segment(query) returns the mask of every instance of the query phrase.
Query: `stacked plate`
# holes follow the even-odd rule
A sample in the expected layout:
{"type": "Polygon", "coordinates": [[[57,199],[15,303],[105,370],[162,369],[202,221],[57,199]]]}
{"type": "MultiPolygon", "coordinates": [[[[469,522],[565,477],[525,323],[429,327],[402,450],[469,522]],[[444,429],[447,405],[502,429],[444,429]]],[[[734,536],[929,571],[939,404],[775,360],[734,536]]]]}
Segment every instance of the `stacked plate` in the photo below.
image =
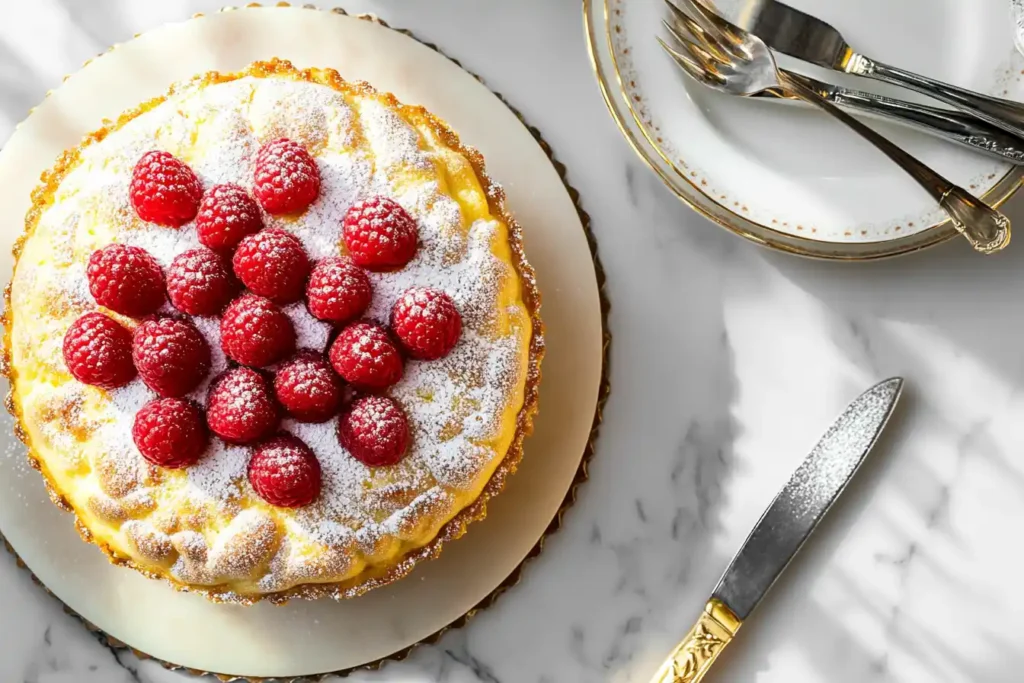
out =
{"type": "MultiPolygon", "coordinates": [[[[721,226],[761,244],[800,255],[841,260],[864,260],[905,254],[950,239],[957,234],[935,201],[901,170],[870,145],[823,114],[804,105],[735,97],[705,89],[682,74],[656,42],[665,9],[663,0],[584,0],[586,31],[596,75],[612,116],[631,145],[679,198],[721,226]]],[[[1014,33],[1007,0],[862,0],[856,3],[837,3],[831,0],[787,0],[790,5],[833,24],[858,49],[882,61],[981,93],[1016,101],[1024,101],[1024,60],[1014,48],[1014,33]]],[[[1017,191],[1024,168],[900,125],[868,120],[871,126],[955,183],[996,207],[1017,191]]],[[[901,89],[826,70],[780,56],[779,65],[837,84],[934,106],[938,103],[901,89]]],[[[743,0],[718,0],[716,8],[736,21],[743,0]]]]}

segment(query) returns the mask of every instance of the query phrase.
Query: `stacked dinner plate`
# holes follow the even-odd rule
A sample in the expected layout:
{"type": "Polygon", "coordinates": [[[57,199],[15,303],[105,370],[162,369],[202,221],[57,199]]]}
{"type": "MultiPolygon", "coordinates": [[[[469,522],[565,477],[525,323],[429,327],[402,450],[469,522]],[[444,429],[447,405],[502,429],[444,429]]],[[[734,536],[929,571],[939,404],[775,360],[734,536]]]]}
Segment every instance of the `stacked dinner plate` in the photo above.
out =
{"type": "MultiPolygon", "coordinates": [[[[739,98],[712,91],[687,78],[657,44],[665,9],[663,0],[584,0],[586,31],[596,76],[611,114],[634,149],[680,199],[721,226],[766,246],[806,256],[845,260],[863,260],[903,254],[942,242],[957,234],[936,202],[896,165],[852,132],[808,106],[760,98],[739,98]]],[[[856,3],[837,3],[830,0],[789,0],[788,4],[832,24],[859,50],[887,63],[981,93],[1016,101],[1024,101],[1024,59],[1016,52],[1007,0],[862,0],[856,3]]],[[[1015,193],[1024,172],[1004,159],[985,154],[905,126],[866,119],[871,126],[941,174],[995,207],[1015,193]]],[[[932,106],[942,106],[925,97],[866,79],[826,70],[780,55],[778,64],[825,81],[932,106]]],[[[724,15],[739,22],[747,0],[719,0],[716,7],[724,15]]]]}

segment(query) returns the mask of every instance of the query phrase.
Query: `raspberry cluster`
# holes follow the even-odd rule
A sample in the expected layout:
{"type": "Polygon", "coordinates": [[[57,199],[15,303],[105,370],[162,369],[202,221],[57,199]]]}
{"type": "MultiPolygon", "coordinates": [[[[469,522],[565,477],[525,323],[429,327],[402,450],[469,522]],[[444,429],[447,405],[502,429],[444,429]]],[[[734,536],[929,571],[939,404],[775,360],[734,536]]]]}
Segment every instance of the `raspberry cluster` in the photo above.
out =
{"type": "Polygon", "coordinates": [[[448,355],[461,336],[461,315],[448,293],[425,287],[411,287],[394,303],[388,327],[360,319],[371,303],[373,293],[368,272],[403,268],[415,255],[419,238],[416,220],[393,199],[377,196],[357,202],[347,212],[340,227],[346,254],[311,263],[299,239],[285,230],[264,229],[263,214],[299,214],[318,198],[321,186],[318,164],[305,148],[292,140],[280,139],[264,144],[256,154],[252,193],[237,185],[215,185],[204,192],[200,180],[186,163],[163,151],[144,154],[135,167],[129,191],[131,203],[140,219],[179,230],[192,220],[202,247],[177,255],[165,273],[153,256],[140,247],[113,243],[91,254],[87,271],[90,292],[99,306],[138,322],[132,331],[116,318],[98,311],[85,314],[70,326],[62,347],[68,370],[78,381],[110,390],[139,378],[160,397],[146,404],[136,415],[131,435],[144,458],[160,467],[181,468],[196,464],[207,450],[211,434],[228,443],[253,446],[247,474],[255,492],[271,505],[299,508],[316,500],[321,488],[320,464],[306,443],[277,429],[284,414],[300,422],[326,422],[337,416],[338,442],[355,458],[372,467],[395,465],[404,457],[409,441],[408,421],[400,405],[384,393],[402,378],[405,359],[432,360],[448,355]],[[303,300],[311,315],[334,326],[337,331],[328,350],[296,349],[296,332],[281,305],[303,300]],[[218,316],[222,349],[232,365],[212,381],[203,406],[189,397],[208,376],[211,364],[209,344],[188,316],[218,316]],[[166,300],[176,313],[164,314],[166,300]]]}

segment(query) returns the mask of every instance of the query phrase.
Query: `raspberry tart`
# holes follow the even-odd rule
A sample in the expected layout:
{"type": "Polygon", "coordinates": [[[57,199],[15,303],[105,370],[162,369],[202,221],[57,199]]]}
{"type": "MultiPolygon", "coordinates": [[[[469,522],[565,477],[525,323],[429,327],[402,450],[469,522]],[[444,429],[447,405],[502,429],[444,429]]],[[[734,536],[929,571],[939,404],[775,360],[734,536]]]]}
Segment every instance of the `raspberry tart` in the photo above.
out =
{"type": "Polygon", "coordinates": [[[264,599],[350,597],[401,578],[484,515],[486,504],[517,465],[536,410],[543,342],[536,283],[500,188],[486,175],[482,158],[433,115],[362,83],[347,83],[334,70],[301,70],[275,59],[233,74],[205,73],[126,113],[63,154],[34,193],[7,298],[4,369],[13,384],[7,404],[56,505],[74,513],[81,536],[100,547],[114,562],[217,600],[248,604],[264,599]]]}

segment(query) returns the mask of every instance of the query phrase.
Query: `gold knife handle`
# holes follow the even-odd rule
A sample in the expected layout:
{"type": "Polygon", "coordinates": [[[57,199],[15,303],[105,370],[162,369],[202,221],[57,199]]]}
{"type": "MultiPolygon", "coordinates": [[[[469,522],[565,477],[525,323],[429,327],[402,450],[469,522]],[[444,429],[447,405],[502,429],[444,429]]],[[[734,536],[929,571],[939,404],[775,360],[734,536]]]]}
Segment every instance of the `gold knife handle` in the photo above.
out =
{"type": "Polygon", "coordinates": [[[731,641],[743,623],[722,601],[712,598],[706,605],[699,619],[684,639],[663,664],[650,683],[698,683],[711,667],[719,655],[731,641]]]}

